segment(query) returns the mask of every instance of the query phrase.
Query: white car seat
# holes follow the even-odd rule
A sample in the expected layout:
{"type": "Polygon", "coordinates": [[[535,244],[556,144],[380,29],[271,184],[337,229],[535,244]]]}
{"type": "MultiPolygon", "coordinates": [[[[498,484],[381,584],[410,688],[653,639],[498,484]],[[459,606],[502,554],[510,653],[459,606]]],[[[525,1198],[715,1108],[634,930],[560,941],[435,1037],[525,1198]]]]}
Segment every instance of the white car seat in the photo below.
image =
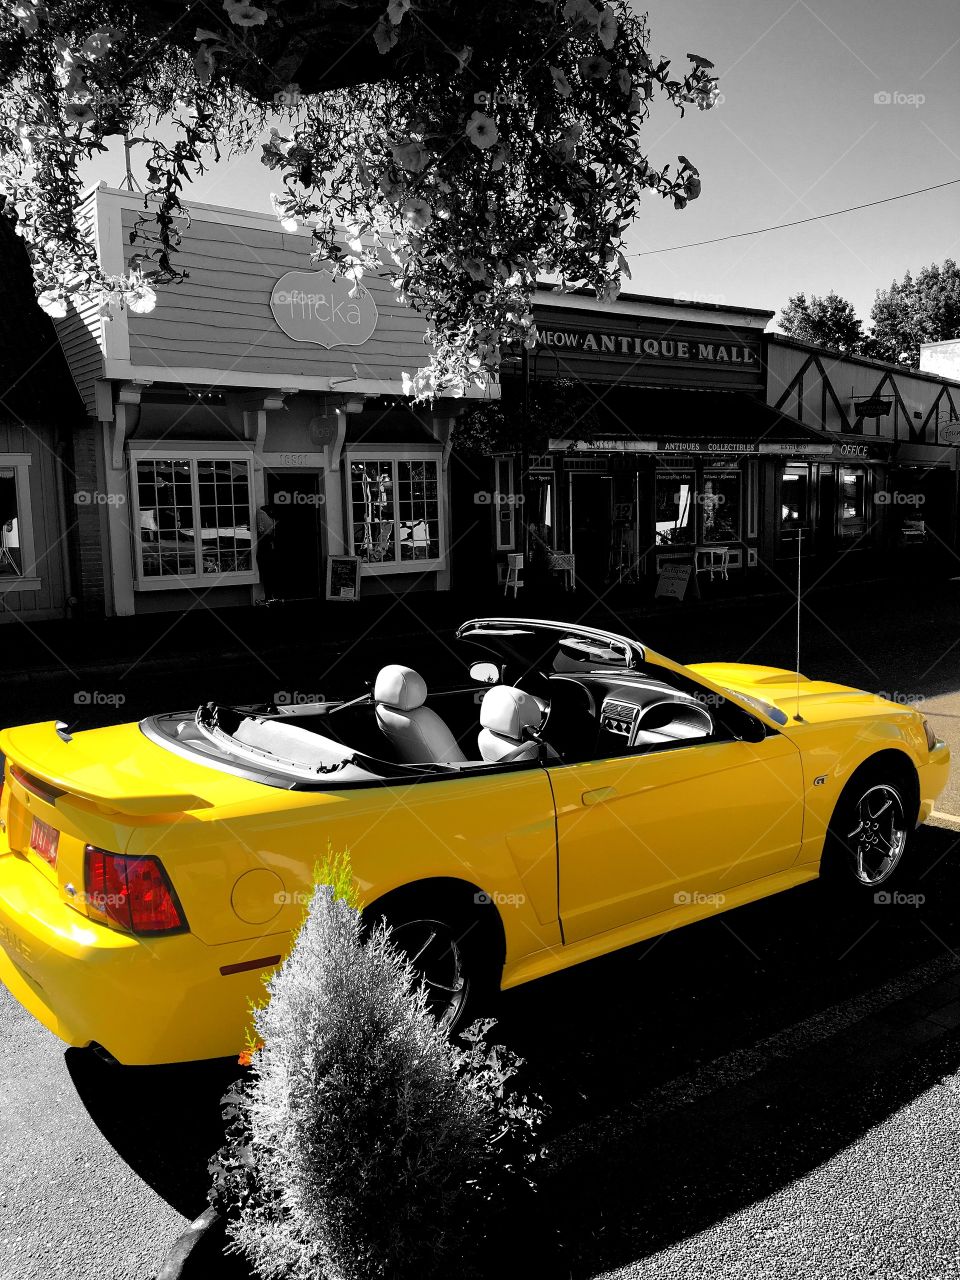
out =
{"type": "Polygon", "coordinates": [[[487,691],[482,700],[480,714],[481,730],[478,737],[478,746],[483,760],[487,762],[509,762],[539,759],[540,744],[526,737],[524,731],[539,726],[542,716],[540,706],[531,695],[509,685],[499,685],[487,691]]]}
{"type": "Polygon", "coordinates": [[[395,664],[384,667],[378,674],[374,688],[377,722],[402,763],[461,763],[466,759],[448,726],[435,712],[423,705],[427,696],[427,687],[422,677],[411,668],[395,664]]]}

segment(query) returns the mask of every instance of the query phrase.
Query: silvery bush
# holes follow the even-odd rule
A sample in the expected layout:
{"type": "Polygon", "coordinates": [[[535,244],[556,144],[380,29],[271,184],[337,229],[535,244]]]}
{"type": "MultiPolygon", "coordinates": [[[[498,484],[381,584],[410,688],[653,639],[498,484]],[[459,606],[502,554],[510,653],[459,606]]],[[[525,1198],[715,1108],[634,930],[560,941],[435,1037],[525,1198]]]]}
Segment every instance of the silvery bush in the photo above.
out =
{"type": "Polygon", "coordinates": [[[515,1055],[486,1043],[491,1023],[476,1023],[456,1045],[430,1014],[422,986],[381,925],[365,936],[356,910],[326,886],[319,886],[291,954],[268,984],[269,1002],[254,1013],[257,1036],[263,1045],[253,1055],[248,1077],[224,1098],[229,1141],[212,1163],[215,1201],[226,1215],[231,1250],[242,1252],[259,1277],[293,1280],[368,1280],[379,1277],[467,1275],[500,1206],[529,1183],[532,1139],[541,1116],[536,1104],[516,1096],[510,1083],[520,1064],[515,1055]]]}

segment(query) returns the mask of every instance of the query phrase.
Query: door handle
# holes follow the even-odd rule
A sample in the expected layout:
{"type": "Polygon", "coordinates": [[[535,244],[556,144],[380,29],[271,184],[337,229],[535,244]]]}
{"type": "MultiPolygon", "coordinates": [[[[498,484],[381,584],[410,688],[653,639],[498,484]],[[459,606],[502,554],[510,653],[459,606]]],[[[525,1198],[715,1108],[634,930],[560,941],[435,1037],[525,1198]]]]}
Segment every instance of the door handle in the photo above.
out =
{"type": "Polygon", "coordinates": [[[611,785],[583,792],[581,799],[583,805],[588,806],[604,802],[616,795],[616,788],[611,785]]]}

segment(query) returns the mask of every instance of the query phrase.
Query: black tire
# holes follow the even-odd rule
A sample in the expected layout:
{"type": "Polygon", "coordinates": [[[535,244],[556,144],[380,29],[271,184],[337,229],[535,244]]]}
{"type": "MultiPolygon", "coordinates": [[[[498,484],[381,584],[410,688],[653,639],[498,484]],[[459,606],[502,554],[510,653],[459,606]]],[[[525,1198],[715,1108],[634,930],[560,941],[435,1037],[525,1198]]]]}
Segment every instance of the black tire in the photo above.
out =
{"type": "Polygon", "coordinates": [[[864,764],[855,772],[841,794],[828,828],[821,865],[821,877],[832,885],[865,898],[899,883],[911,834],[915,828],[918,809],[917,786],[909,764],[888,758],[864,764]]]}
{"type": "MultiPolygon", "coordinates": [[[[390,928],[392,941],[408,958],[427,986],[429,1009],[451,1035],[469,1025],[489,1002],[494,986],[494,967],[489,948],[486,944],[480,918],[455,904],[413,894],[404,894],[394,902],[389,901],[364,913],[364,926],[372,928],[382,921],[390,928]]],[[[493,910],[489,905],[480,909],[493,910]]]]}

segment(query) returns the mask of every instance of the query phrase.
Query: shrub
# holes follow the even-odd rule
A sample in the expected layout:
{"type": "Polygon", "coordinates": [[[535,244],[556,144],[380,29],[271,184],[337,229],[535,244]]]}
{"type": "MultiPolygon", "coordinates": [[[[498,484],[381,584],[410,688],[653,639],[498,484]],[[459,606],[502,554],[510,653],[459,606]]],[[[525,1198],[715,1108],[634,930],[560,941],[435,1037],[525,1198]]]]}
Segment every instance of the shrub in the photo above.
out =
{"type": "Polygon", "coordinates": [[[498,1206],[525,1185],[529,1143],[540,1117],[535,1105],[514,1095],[508,1086],[519,1065],[514,1055],[486,1043],[490,1023],[474,1025],[458,1047],[428,1012],[424,989],[381,925],[364,937],[357,910],[325,884],[317,887],[302,929],[289,956],[268,984],[270,1002],[253,1012],[261,1048],[253,1054],[249,1077],[225,1096],[228,1143],[212,1164],[215,1198],[226,1215],[231,1250],[242,1252],[260,1276],[307,1280],[370,1280],[375,1277],[468,1275],[469,1262],[498,1206]]]}

